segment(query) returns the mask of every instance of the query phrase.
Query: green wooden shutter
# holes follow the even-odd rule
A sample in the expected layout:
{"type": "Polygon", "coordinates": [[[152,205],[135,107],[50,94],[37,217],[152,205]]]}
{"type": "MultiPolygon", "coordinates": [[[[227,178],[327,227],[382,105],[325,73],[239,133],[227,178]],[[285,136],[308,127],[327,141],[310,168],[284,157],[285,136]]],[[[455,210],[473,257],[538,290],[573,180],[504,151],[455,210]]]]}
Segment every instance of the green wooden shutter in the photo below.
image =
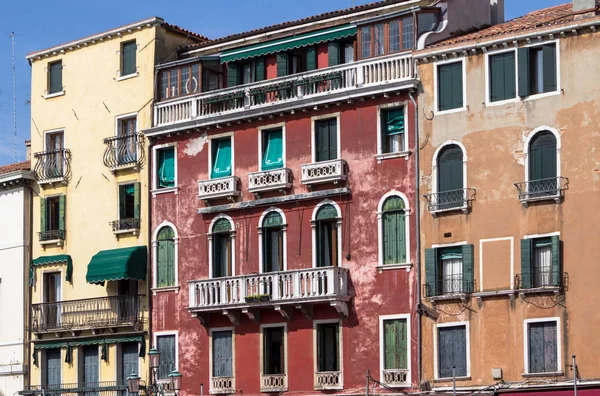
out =
{"type": "Polygon", "coordinates": [[[463,273],[463,292],[472,293],[474,288],[474,247],[472,244],[462,246],[463,273]]]}
{"type": "Polygon", "coordinates": [[[561,257],[560,240],[558,235],[556,235],[551,237],[552,248],[551,277],[551,284],[554,286],[561,286],[562,281],[561,262],[561,257]]]}
{"type": "Polygon", "coordinates": [[[266,76],[266,72],[265,59],[264,57],[260,57],[255,60],[255,81],[261,81],[265,80],[266,76]]]}
{"type": "Polygon", "coordinates": [[[40,232],[44,232],[47,231],[47,215],[46,206],[47,208],[46,202],[46,198],[40,198],[40,232]]]}
{"type": "Polygon", "coordinates": [[[492,102],[499,101],[505,99],[504,84],[504,71],[505,66],[503,56],[503,54],[501,55],[490,56],[489,60],[490,62],[490,99],[492,102]]]}
{"type": "Polygon", "coordinates": [[[463,66],[462,62],[458,62],[453,65],[452,72],[452,80],[453,108],[460,108],[464,106],[463,99],[463,74],[462,70],[463,66]]]}
{"type": "Polygon", "coordinates": [[[532,246],[532,239],[522,239],[521,242],[521,288],[527,289],[532,287],[532,255],[533,251],[532,246]]]}
{"type": "Polygon", "coordinates": [[[328,43],[328,65],[330,66],[334,66],[339,64],[340,62],[340,43],[336,41],[333,41],[328,43]]]}
{"type": "Polygon", "coordinates": [[[228,63],[227,66],[227,86],[230,87],[237,86],[239,83],[240,78],[239,77],[239,68],[237,64],[233,63],[228,63]]]}
{"type": "Polygon", "coordinates": [[[307,56],[306,54],[307,60],[307,71],[313,70],[317,69],[317,53],[316,46],[312,46],[307,48],[307,56]]]}
{"type": "Polygon", "coordinates": [[[338,159],[337,146],[337,119],[329,119],[328,125],[329,133],[329,160],[338,159]]]}
{"type": "Polygon", "coordinates": [[[137,181],[134,185],[134,218],[136,219],[140,219],[141,213],[141,183],[137,181]]]}
{"type": "Polygon", "coordinates": [[[438,102],[439,111],[448,110],[463,107],[462,61],[450,64],[446,64],[439,66],[438,73],[438,102]]]}
{"type": "Polygon", "coordinates": [[[62,194],[59,198],[59,230],[61,231],[65,231],[66,224],[65,220],[66,214],[66,196],[62,194]]]}
{"type": "Polygon", "coordinates": [[[542,49],[543,55],[543,86],[544,92],[552,92],[557,90],[556,50],[555,44],[551,44],[547,45],[544,45],[542,49]]]}
{"type": "Polygon", "coordinates": [[[280,77],[288,75],[288,53],[286,52],[279,52],[281,53],[277,53],[276,60],[277,58],[277,76],[280,77]]]}
{"type": "Polygon", "coordinates": [[[529,48],[518,48],[518,86],[519,96],[522,97],[529,96],[530,92],[530,59],[529,48]]]}
{"type": "Polygon", "coordinates": [[[131,41],[123,44],[122,49],[122,54],[121,76],[125,76],[136,72],[136,56],[137,46],[135,41],[131,41]]]}
{"type": "Polygon", "coordinates": [[[514,51],[504,54],[503,58],[504,62],[504,99],[511,99],[516,97],[516,76],[515,55],[514,51]]]}
{"type": "Polygon", "coordinates": [[[425,249],[425,261],[426,283],[427,284],[426,291],[426,297],[438,296],[438,270],[437,249],[433,248],[428,248],[430,249],[425,249]]]}
{"type": "Polygon", "coordinates": [[[323,121],[315,121],[315,141],[316,149],[315,147],[316,158],[316,162],[325,161],[329,159],[329,137],[328,124],[323,121]]]}

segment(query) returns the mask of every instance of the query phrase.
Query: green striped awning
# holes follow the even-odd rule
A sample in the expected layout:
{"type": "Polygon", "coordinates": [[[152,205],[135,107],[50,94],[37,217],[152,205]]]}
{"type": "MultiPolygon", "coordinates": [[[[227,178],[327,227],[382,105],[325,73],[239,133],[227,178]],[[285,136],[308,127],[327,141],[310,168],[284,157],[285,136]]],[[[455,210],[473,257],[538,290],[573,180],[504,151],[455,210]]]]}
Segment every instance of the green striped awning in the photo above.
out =
{"type": "Polygon", "coordinates": [[[72,274],[73,268],[71,255],[61,254],[60,255],[42,256],[32,260],[31,265],[29,269],[29,285],[33,287],[35,276],[35,266],[50,264],[60,264],[64,263],[67,265],[65,278],[67,282],[72,282],[72,274]]]}
{"type": "Polygon", "coordinates": [[[221,56],[221,63],[225,63],[279,52],[313,45],[324,42],[327,42],[356,35],[357,27],[346,23],[346,25],[338,26],[330,28],[283,38],[276,40],[228,50],[224,51],[221,56]]]}
{"type": "Polygon", "coordinates": [[[88,266],[86,277],[86,282],[94,284],[102,284],[106,281],[112,281],[126,279],[132,279],[141,281],[146,279],[147,250],[146,246],[137,246],[134,247],[106,250],[101,251],[93,256],[88,266]]]}
{"type": "MultiPolygon", "coordinates": [[[[44,349],[67,348],[69,354],[72,347],[92,345],[103,345],[103,354],[106,358],[106,344],[107,345],[132,342],[140,342],[139,357],[145,357],[146,348],[144,335],[139,336],[128,336],[90,339],[80,338],[82,339],[69,340],[54,342],[36,342],[34,339],[34,359],[37,358],[36,351],[44,349]]],[[[103,360],[107,360],[104,357],[103,360]]]]}

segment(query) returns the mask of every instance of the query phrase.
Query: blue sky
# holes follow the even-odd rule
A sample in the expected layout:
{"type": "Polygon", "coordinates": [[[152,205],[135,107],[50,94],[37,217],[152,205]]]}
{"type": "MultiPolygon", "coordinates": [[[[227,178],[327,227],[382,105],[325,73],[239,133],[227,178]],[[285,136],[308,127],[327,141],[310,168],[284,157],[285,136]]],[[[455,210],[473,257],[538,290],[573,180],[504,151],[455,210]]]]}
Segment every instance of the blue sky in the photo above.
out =
{"type": "MultiPolygon", "coordinates": [[[[40,0],[16,1],[5,0],[0,13],[0,166],[14,161],[13,136],[13,102],[11,68],[11,49],[10,32],[15,31],[17,91],[17,160],[25,160],[24,141],[30,137],[30,111],[28,103],[30,95],[30,69],[25,57],[27,53],[83,37],[152,16],[159,16],[172,23],[213,38],[351,6],[353,0],[205,0],[169,2],[164,0],[104,0],[100,1],[64,0],[44,1],[40,0]]],[[[537,9],[568,2],[570,0],[505,0],[506,18],[510,19],[537,9]]],[[[354,0],[357,5],[367,3],[374,0],[354,0]]]]}

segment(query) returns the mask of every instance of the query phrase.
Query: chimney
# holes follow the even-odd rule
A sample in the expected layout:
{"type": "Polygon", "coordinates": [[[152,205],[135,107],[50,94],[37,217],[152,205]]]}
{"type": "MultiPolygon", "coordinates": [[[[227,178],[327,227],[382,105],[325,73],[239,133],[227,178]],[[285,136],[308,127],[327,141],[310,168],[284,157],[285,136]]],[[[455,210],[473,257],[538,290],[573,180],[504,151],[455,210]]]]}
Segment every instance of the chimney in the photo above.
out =
{"type": "Polygon", "coordinates": [[[25,160],[31,160],[31,141],[29,140],[25,140],[25,144],[26,152],[25,160]]]}
{"type": "Polygon", "coordinates": [[[493,25],[499,24],[504,22],[505,15],[504,12],[504,0],[490,0],[490,24],[493,25]]]}
{"type": "Polygon", "coordinates": [[[573,0],[573,13],[577,15],[575,15],[575,19],[581,19],[597,15],[596,14],[596,10],[600,1],[600,0],[573,0]]]}

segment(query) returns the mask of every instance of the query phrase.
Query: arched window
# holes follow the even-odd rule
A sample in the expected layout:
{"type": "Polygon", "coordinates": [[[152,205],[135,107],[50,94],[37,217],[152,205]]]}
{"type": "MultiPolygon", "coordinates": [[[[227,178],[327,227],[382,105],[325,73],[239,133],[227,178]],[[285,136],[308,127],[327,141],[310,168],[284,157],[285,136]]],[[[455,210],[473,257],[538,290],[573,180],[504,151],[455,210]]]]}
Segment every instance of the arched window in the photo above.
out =
{"type": "Polygon", "coordinates": [[[464,202],[463,167],[463,151],[457,144],[450,144],[443,148],[439,154],[437,162],[438,196],[438,209],[446,209],[463,206],[464,202]]]}
{"type": "Polygon", "coordinates": [[[164,226],[159,231],[157,235],[157,250],[156,279],[156,287],[168,287],[175,286],[175,234],[173,229],[168,226],[164,226]]]}
{"type": "Polygon", "coordinates": [[[338,240],[340,236],[338,234],[338,213],[336,208],[331,204],[325,204],[318,209],[315,217],[316,239],[316,267],[338,266],[338,240]]]}
{"type": "Polygon", "coordinates": [[[284,222],[280,213],[276,211],[270,211],[264,218],[262,222],[262,239],[263,247],[262,252],[263,256],[262,265],[262,272],[275,272],[284,270],[284,222]]]}
{"type": "Polygon", "coordinates": [[[233,250],[232,224],[228,218],[218,218],[212,225],[211,232],[212,242],[211,240],[212,252],[212,278],[233,276],[233,250]]]}
{"type": "Polygon", "coordinates": [[[557,141],[555,135],[548,131],[538,132],[531,140],[528,155],[529,181],[528,192],[530,197],[552,195],[558,194],[557,173],[557,141]]]}
{"type": "Polygon", "coordinates": [[[405,204],[402,198],[398,196],[391,196],[384,201],[382,209],[382,214],[381,233],[383,241],[383,264],[402,264],[407,263],[406,223],[405,204]]]}

